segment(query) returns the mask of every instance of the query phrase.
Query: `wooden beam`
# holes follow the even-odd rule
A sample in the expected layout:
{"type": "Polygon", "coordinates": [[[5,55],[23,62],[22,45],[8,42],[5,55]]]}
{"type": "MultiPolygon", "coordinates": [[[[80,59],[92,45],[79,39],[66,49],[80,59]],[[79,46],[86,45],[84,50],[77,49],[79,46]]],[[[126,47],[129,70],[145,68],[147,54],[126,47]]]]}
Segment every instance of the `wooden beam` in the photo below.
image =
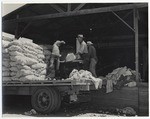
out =
{"type": "Polygon", "coordinates": [[[30,26],[31,22],[29,22],[25,27],[20,34],[20,35],[17,36],[17,40],[18,39],[23,36],[29,26],[30,26]]]}
{"type": "Polygon", "coordinates": [[[3,21],[4,22],[19,22],[28,21],[32,21],[46,19],[54,18],[65,17],[73,16],[84,15],[98,13],[110,12],[114,11],[118,11],[131,9],[138,8],[148,7],[148,4],[146,3],[138,3],[136,4],[132,4],[122,5],[107,7],[100,8],[88,9],[76,11],[72,11],[68,12],[60,13],[53,14],[41,15],[29,17],[20,18],[17,20],[15,19],[3,21]]]}
{"type": "Polygon", "coordinates": [[[81,9],[86,3],[83,3],[79,5],[72,11],[77,11],[81,9]]]}
{"type": "Polygon", "coordinates": [[[64,11],[57,5],[52,4],[51,7],[58,11],[58,12],[63,13],[64,11]]]}
{"type": "Polygon", "coordinates": [[[71,11],[71,4],[68,4],[67,6],[67,10],[68,12],[71,11]]]}
{"type": "MultiPolygon", "coordinates": [[[[15,31],[15,38],[18,39],[19,26],[19,23],[17,23],[15,31]]],[[[16,18],[17,20],[19,17],[19,15],[17,15],[16,18]]]]}
{"type": "Polygon", "coordinates": [[[134,22],[135,36],[135,62],[136,76],[136,81],[139,81],[139,45],[138,36],[139,38],[138,33],[138,11],[136,7],[134,10],[134,22]]]}
{"type": "Polygon", "coordinates": [[[118,15],[114,12],[112,11],[113,14],[119,19],[129,28],[134,32],[136,31],[124,20],[118,15]]]}

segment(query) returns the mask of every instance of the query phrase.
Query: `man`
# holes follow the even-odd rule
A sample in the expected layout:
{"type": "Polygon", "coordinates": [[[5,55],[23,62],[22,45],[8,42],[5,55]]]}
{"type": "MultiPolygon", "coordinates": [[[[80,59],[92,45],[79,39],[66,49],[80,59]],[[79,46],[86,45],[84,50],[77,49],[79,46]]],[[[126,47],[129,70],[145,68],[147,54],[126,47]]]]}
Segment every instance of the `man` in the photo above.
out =
{"type": "Polygon", "coordinates": [[[88,55],[90,62],[90,64],[89,69],[93,76],[96,77],[97,77],[95,69],[96,67],[96,65],[98,61],[98,59],[96,55],[96,51],[95,47],[94,47],[92,42],[91,41],[87,41],[88,51],[88,55]]]}
{"type": "Polygon", "coordinates": [[[61,44],[65,44],[65,42],[63,41],[58,41],[60,40],[57,41],[53,44],[52,53],[50,61],[50,71],[51,73],[49,74],[53,74],[52,78],[53,77],[56,75],[51,71],[54,71],[55,70],[58,75],[60,63],[60,58],[61,56],[59,48],[61,44]]]}
{"type": "Polygon", "coordinates": [[[83,69],[86,70],[88,69],[87,65],[88,67],[88,60],[87,56],[88,50],[87,49],[87,45],[83,39],[84,39],[84,36],[82,34],[78,34],[78,35],[76,39],[76,55],[77,59],[83,59],[83,69]]]}

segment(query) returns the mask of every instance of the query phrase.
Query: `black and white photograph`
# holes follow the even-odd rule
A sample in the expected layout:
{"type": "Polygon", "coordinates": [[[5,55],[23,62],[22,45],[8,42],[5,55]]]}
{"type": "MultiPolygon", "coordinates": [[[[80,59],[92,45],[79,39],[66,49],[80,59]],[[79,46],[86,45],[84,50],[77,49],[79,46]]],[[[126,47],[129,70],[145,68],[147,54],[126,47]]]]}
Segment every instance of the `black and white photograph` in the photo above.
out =
{"type": "Polygon", "coordinates": [[[1,24],[2,28],[1,33],[1,65],[2,105],[2,117],[34,117],[38,118],[43,117],[117,117],[149,117],[149,57],[148,35],[149,28],[148,26],[149,6],[148,2],[94,2],[77,2],[56,3],[54,0],[53,3],[6,3],[2,2],[1,5],[1,24]]]}

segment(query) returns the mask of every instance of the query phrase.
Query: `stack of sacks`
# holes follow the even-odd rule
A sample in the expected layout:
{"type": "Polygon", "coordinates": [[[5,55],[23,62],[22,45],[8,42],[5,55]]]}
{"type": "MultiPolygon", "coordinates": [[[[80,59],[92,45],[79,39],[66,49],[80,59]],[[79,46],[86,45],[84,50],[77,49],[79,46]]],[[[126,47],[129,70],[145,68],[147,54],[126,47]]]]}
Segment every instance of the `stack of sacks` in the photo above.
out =
{"type": "MultiPolygon", "coordinates": [[[[44,57],[45,55],[44,61],[47,65],[48,66],[50,65],[50,61],[52,48],[52,45],[41,45],[39,46],[43,48],[44,57]]],[[[48,68],[50,67],[46,67],[48,68]]],[[[48,72],[48,69],[47,70],[48,72]]]]}
{"type": "Polygon", "coordinates": [[[102,80],[100,78],[96,78],[92,76],[91,72],[90,72],[86,70],[82,70],[78,71],[79,70],[74,69],[70,74],[68,79],[66,80],[73,80],[84,81],[85,82],[90,80],[91,81],[94,83],[96,89],[103,87],[102,86],[102,80]]]}
{"type": "Polygon", "coordinates": [[[10,42],[8,50],[10,55],[10,63],[11,79],[14,80],[18,80],[22,81],[27,80],[45,80],[46,70],[47,65],[43,61],[45,57],[43,53],[43,48],[42,48],[36,44],[35,44],[31,41],[17,40],[10,42]]]}
{"type": "Polygon", "coordinates": [[[3,81],[7,81],[11,80],[10,75],[10,66],[9,61],[10,63],[10,57],[8,52],[8,48],[10,43],[13,39],[8,38],[6,37],[2,37],[2,79],[3,81]]]}
{"type": "Polygon", "coordinates": [[[115,87],[115,88],[119,89],[123,86],[126,85],[130,87],[136,86],[135,78],[136,76],[135,71],[130,69],[125,66],[126,67],[121,67],[114,70],[110,73],[109,72],[107,76],[106,74],[107,85],[106,83],[106,93],[112,92],[113,90],[114,85],[115,87]]]}

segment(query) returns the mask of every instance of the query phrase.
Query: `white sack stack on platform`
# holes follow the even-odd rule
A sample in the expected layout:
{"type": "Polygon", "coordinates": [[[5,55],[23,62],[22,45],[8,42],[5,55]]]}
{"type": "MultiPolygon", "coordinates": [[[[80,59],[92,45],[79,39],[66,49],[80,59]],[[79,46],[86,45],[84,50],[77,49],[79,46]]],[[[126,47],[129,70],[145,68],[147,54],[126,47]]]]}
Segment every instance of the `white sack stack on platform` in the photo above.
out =
{"type": "Polygon", "coordinates": [[[45,80],[46,70],[47,66],[45,62],[44,61],[45,57],[43,52],[43,48],[36,44],[32,42],[32,40],[27,41],[19,40],[15,40],[10,43],[9,46],[8,50],[10,55],[10,69],[11,73],[10,73],[12,81],[13,80],[22,80],[20,81],[29,80],[45,80]]]}
{"type": "Polygon", "coordinates": [[[6,37],[2,37],[2,79],[3,81],[7,81],[11,80],[10,75],[10,63],[9,65],[10,60],[10,56],[8,52],[8,48],[10,43],[11,42],[14,40],[6,37]]]}

